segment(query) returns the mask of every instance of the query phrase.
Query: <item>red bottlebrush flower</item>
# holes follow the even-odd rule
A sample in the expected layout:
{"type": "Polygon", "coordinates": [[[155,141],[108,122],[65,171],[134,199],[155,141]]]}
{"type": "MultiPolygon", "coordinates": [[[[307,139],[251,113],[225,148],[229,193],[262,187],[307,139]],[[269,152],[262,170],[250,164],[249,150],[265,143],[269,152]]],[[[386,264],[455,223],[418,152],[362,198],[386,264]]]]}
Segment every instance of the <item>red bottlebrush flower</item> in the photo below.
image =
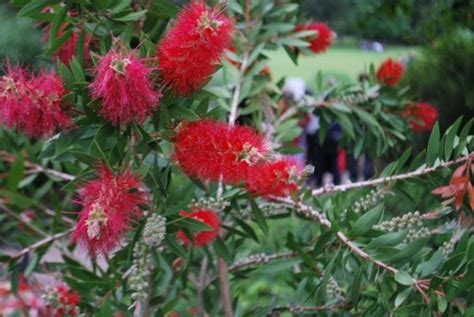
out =
{"type": "Polygon", "coordinates": [[[135,52],[124,54],[112,49],[106,56],[102,57],[98,65],[97,72],[97,76],[91,84],[92,94],[93,98],[102,98],[102,107],[99,114],[116,125],[128,123],[134,120],[138,122],[143,122],[148,115],[157,107],[161,93],[153,90],[152,84],[148,77],[152,69],[146,67],[143,61],[136,56],[135,52]]]}
{"type": "Polygon", "coordinates": [[[46,303],[44,310],[41,315],[58,317],[69,316],[75,316],[79,314],[79,309],[78,305],[80,301],[80,295],[76,292],[70,289],[66,284],[60,284],[52,288],[48,288],[45,293],[44,296],[46,303]]]}
{"type": "Polygon", "coordinates": [[[159,69],[161,72],[163,80],[174,91],[182,95],[188,95],[196,91],[205,83],[216,68],[216,64],[220,61],[225,49],[229,47],[232,39],[232,33],[234,29],[234,21],[220,12],[214,7],[207,9],[203,2],[199,1],[192,3],[180,12],[174,25],[159,45],[158,52],[159,69]]]}
{"type": "Polygon", "coordinates": [[[16,127],[17,130],[25,133],[30,136],[39,137],[46,137],[52,135],[58,128],[69,128],[72,124],[72,120],[65,114],[61,108],[61,102],[65,92],[61,78],[53,71],[42,71],[36,76],[24,70],[7,65],[7,74],[0,79],[0,110],[3,116],[3,122],[10,128],[16,127]]]}
{"type": "Polygon", "coordinates": [[[257,196],[268,197],[285,197],[297,191],[298,189],[298,182],[304,174],[304,169],[296,161],[288,159],[282,159],[275,161],[265,161],[253,166],[248,174],[246,185],[246,190],[257,196]]]}
{"type": "Polygon", "coordinates": [[[71,290],[65,285],[61,285],[56,286],[56,291],[59,297],[59,302],[64,305],[68,305],[75,306],[79,304],[80,300],[80,295],[76,292],[71,290]]]}
{"type": "Polygon", "coordinates": [[[208,209],[200,208],[193,208],[191,212],[181,211],[180,215],[187,218],[191,218],[202,222],[206,224],[213,229],[197,232],[192,234],[193,240],[195,241],[191,241],[182,230],[178,232],[177,238],[184,242],[183,243],[187,245],[191,245],[197,247],[209,244],[214,241],[218,234],[219,229],[221,221],[219,215],[214,211],[208,209]]]}
{"type": "Polygon", "coordinates": [[[87,247],[91,255],[103,254],[108,252],[118,245],[121,237],[129,228],[133,217],[140,217],[141,215],[139,204],[147,203],[148,199],[146,193],[142,190],[140,181],[128,170],[116,176],[107,166],[100,165],[98,169],[98,174],[99,178],[91,181],[84,185],[79,191],[78,203],[83,206],[78,223],[73,234],[73,241],[78,242],[87,247]]]}
{"type": "Polygon", "coordinates": [[[237,125],[232,126],[226,123],[209,120],[198,121],[185,123],[179,130],[175,140],[175,149],[174,158],[183,171],[190,176],[203,180],[218,181],[222,178],[222,182],[230,184],[237,184],[245,180],[249,167],[257,163],[269,151],[269,147],[263,137],[251,128],[237,125]]]}
{"type": "Polygon", "coordinates": [[[409,103],[405,105],[405,109],[401,113],[402,117],[406,119],[410,125],[411,129],[416,132],[430,131],[434,125],[438,118],[439,114],[437,109],[428,103],[417,102],[415,103],[409,103]]]}
{"type": "Polygon", "coordinates": [[[331,46],[333,37],[333,31],[324,23],[318,23],[314,22],[307,25],[299,25],[295,28],[295,32],[314,30],[318,33],[313,37],[307,39],[310,44],[310,49],[315,53],[323,53],[331,46]]]}
{"type": "MultiPolygon", "coordinates": [[[[68,65],[73,57],[75,56],[76,51],[81,32],[77,30],[73,30],[71,34],[68,38],[52,55],[58,57],[60,61],[64,64],[68,65]]],[[[84,40],[83,57],[84,61],[89,61],[90,57],[90,53],[89,49],[92,38],[89,34],[85,34],[84,40]]],[[[67,25],[65,22],[60,27],[55,38],[59,38],[64,35],[67,25]]],[[[45,41],[49,41],[51,30],[51,24],[48,24],[45,29],[46,32],[43,38],[45,41]]]]}
{"type": "Polygon", "coordinates": [[[404,68],[403,64],[398,61],[389,58],[382,63],[379,67],[376,74],[378,81],[388,86],[395,86],[400,80],[404,72],[404,68]]]}

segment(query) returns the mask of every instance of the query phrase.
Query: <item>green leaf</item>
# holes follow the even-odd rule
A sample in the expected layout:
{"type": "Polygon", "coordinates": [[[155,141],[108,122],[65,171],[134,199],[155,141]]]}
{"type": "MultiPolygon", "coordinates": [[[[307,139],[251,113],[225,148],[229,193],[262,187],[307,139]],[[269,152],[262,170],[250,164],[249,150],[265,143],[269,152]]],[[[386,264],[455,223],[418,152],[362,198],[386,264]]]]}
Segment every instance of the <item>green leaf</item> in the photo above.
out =
{"type": "Polygon", "coordinates": [[[139,19],[145,15],[147,11],[148,10],[142,10],[140,11],[134,12],[127,14],[123,16],[117,17],[112,17],[113,20],[122,22],[135,21],[139,19]]]}
{"type": "Polygon", "coordinates": [[[350,301],[354,303],[358,302],[359,297],[361,292],[360,291],[360,287],[364,271],[364,267],[363,263],[362,263],[354,279],[350,288],[350,301]]]}
{"type": "Polygon", "coordinates": [[[371,230],[373,225],[374,225],[381,219],[383,212],[383,204],[381,204],[370,210],[359,218],[353,226],[351,232],[351,234],[356,236],[361,235],[371,230]]]}
{"type": "Polygon", "coordinates": [[[50,31],[48,41],[49,39],[49,46],[53,46],[53,43],[56,41],[58,32],[59,31],[68,12],[72,4],[72,2],[68,2],[65,6],[61,8],[57,14],[55,14],[50,31]]]}
{"type": "Polygon", "coordinates": [[[154,0],[152,8],[150,12],[153,15],[161,19],[166,18],[174,18],[178,12],[179,11],[179,7],[174,4],[169,0],[154,0]]]}
{"type": "Polygon", "coordinates": [[[291,48],[287,45],[285,45],[282,47],[286,50],[285,51],[292,61],[296,67],[298,64],[298,54],[295,50],[291,48]]]}
{"type": "Polygon", "coordinates": [[[227,262],[231,262],[232,258],[230,253],[226,246],[225,242],[219,237],[215,240],[214,245],[214,250],[215,250],[217,255],[222,258],[227,262]]]}
{"type": "Polygon", "coordinates": [[[372,239],[368,245],[367,246],[373,248],[371,247],[388,246],[394,246],[402,242],[406,236],[406,235],[408,231],[406,230],[402,230],[395,232],[391,232],[384,234],[372,239]]]}
{"type": "Polygon", "coordinates": [[[30,15],[30,14],[37,13],[41,12],[42,9],[48,5],[48,0],[32,0],[34,1],[30,1],[30,3],[26,5],[18,12],[17,16],[20,17],[26,17],[30,15]]]}
{"type": "Polygon", "coordinates": [[[70,151],[70,152],[75,158],[84,163],[87,165],[92,166],[98,162],[98,159],[87,154],[82,152],[76,151],[70,151]]]}
{"type": "Polygon", "coordinates": [[[13,263],[11,267],[10,265],[11,277],[10,276],[11,285],[11,290],[13,294],[17,294],[18,287],[19,283],[20,275],[20,267],[18,263],[13,263]]]}
{"type": "Polygon", "coordinates": [[[447,303],[448,305],[446,298],[444,297],[439,297],[438,300],[438,310],[442,313],[444,313],[445,312],[447,308],[447,303]]]}
{"type": "Polygon", "coordinates": [[[175,223],[194,232],[208,231],[213,229],[212,228],[212,227],[201,221],[186,217],[182,217],[175,223]]]}
{"type": "Polygon", "coordinates": [[[308,266],[313,268],[317,266],[317,264],[315,260],[295,241],[294,242],[294,237],[292,233],[288,233],[287,236],[287,247],[291,250],[295,251],[308,266]]]}
{"type": "Polygon", "coordinates": [[[308,47],[310,44],[306,41],[293,37],[285,37],[281,38],[278,38],[276,42],[281,45],[291,46],[298,47],[308,47]]]}
{"type": "Polygon", "coordinates": [[[73,58],[70,63],[71,69],[75,79],[77,82],[82,83],[86,82],[86,79],[81,66],[78,60],[74,57],[73,58]]]}
{"type": "Polygon", "coordinates": [[[399,307],[405,300],[411,292],[413,288],[409,287],[407,288],[398,294],[395,300],[395,307],[399,307]]]}
{"type": "Polygon", "coordinates": [[[11,192],[15,192],[16,191],[21,180],[23,176],[24,168],[24,160],[22,155],[18,154],[16,159],[13,163],[10,168],[9,174],[7,182],[7,187],[11,192]]]}
{"type": "Polygon", "coordinates": [[[261,267],[258,271],[260,273],[271,273],[271,274],[290,269],[291,268],[296,265],[301,263],[302,259],[286,259],[282,260],[278,260],[272,261],[265,265],[261,267]]]}
{"type": "Polygon", "coordinates": [[[199,120],[200,118],[196,113],[189,109],[178,105],[176,105],[169,109],[169,113],[173,118],[180,119],[195,120],[199,120]]]}
{"type": "Polygon", "coordinates": [[[251,226],[250,226],[243,221],[239,219],[236,218],[235,220],[240,226],[255,242],[259,243],[259,240],[257,235],[251,226]]]}
{"type": "Polygon", "coordinates": [[[250,199],[251,207],[253,213],[255,217],[255,222],[256,220],[257,224],[261,229],[264,233],[266,236],[268,233],[269,229],[264,216],[263,214],[256,203],[253,199],[250,199]]]}
{"type": "Polygon", "coordinates": [[[427,158],[426,158],[428,166],[432,166],[435,162],[438,157],[440,140],[440,130],[439,123],[437,122],[433,129],[429,139],[427,150],[427,158]]]}
{"type": "Polygon", "coordinates": [[[112,304],[110,300],[106,299],[101,306],[99,311],[96,314],[97,317],[106,317],[113,316],[114,314],[114,312],[112,308],[112,304]]]}
{"type": "Polygon", "coordinates": [[[395,174],[396,173],[400,172],[408,160],[411,154],[412,150],[412,149],[410,146],[402,155],[399,160],[398,160],[394,169],[395,174]]]}
{"type": "Polygon", "coordinates": [[[444,151],[446,161],[450,159],[451,156],[454,149],[454,143],[456,136],[458,130],[462,121],[462,115],[461,117],[457,119],[455,123],[449,127],[445,134],[446,135],[445,144],[445,153],[444,151]]]}
{"type": "Polygon", "coordinates": [[[397,271],[399,272],[395,273],[394,278],[397,282],[403,285],[412,285],[414,281],[414,280],[407,272],[403,271],[397,271]]]}
{"type": "Polygon", "coordinates": [[[419,252],[420,252],[427,243],[429,239],[427,236],[426,238],[424,238],[418,239],[410,243],[405,246],[397,253],[389,258],[388,260],[393,262],[398,261],[405,261],[419,252]]]}
{"type": "Polygon", "coordinates": [[[166,235],[165,238],[164,242],[170,249],[172,251],[179,256],[185,258],[187,257],[187,254],[185,250],[181,245],[176,242],[176,239],[172,238],[170,235],[166,235]]]}
{"type": "Polygon", "coordinates": [[[424,277],[429,275],[433,273],[442,263],[444,259],[444,258],[443,254],[441,250],[437,250],[431,257],[428,261],[420,263],[416,268],[416,272],[419,273],[419,276],[424,277]]]}
{"type": "Polygon", "coordinates": [[[471,119],[464,127],[461,131],[459,138],[458,144],[455,150],[454,156],[457,157],[462,153],[462,151],[466,145],[467,139],[467,138],[470,133],[471,128],[474,122],[474,119],[471,119]]]}

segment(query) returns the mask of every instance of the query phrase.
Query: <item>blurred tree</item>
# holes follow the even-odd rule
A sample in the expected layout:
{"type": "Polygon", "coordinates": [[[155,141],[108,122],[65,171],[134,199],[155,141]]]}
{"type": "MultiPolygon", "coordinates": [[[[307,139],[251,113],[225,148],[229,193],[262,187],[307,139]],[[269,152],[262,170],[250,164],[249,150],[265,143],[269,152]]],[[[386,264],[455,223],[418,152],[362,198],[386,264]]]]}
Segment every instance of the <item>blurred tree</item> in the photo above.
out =
{"type": "Polygon", "coordinates": [[[411,63],[410,63],[404,80],[418,96],[420,100],[426,100],[438,106],[440,111],[440,123],[443,128],[449,127],[447,126],[462,114],[467,121],[474,116],[474,37],[473,32],[467,29],[457,29],[445,34],[431,47],[425,48],[420,56],[411,63]]]}
{"type": "Polygon", "coordinates": [[[431,41],[437,37],[440,33],[451,30],[459,26],[465,26],[470,28],[474,27],[472,15],[474,4],[472,0],[406,0],[394,1],[372,0],[304,0],[300,11],[309,17],[327,22],[339,33],[370,39],[411,43],[423,43],[431,41]]]}
{"type": "Polygon", "coordinates": [[[33,20],[25,18],[17,18],[14,11],[8,6],[0,4],[0,60],[8,59],[13,62],[19,62],[23,64],[34,65],[38,64],[40,60],[36,57],[41,54],[42,50],[41,32],[33,26],[33,20]]]}

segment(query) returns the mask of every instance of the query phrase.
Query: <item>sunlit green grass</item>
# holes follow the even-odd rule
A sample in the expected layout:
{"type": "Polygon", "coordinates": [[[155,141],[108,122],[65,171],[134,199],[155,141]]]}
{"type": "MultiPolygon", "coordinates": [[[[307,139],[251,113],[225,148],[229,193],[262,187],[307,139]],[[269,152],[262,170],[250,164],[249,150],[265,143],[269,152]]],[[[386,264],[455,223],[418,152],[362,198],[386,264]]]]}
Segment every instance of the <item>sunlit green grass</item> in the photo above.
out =
{"type": "Polygon", "coordinates": [[[268,54],[270,58],[269,66],[275,79],[278,80],[282,77],[298,76],[304,78],[311,87],[314,82],[318,71],[322,71],[324,77],[333,76],[343,81],[350,82],[356,81],[359,74],[369,69],[370,64],[374,63],[376,66],[388,57],[399,58],[408,54],[416,54],[418,48],[414,47],[393,46],[385,47],[384,53],[379,53],[367,51],[357,48],[355,44],[350,45],[336,45],[330,48],[327,53],[309,56],[300,56],[296,67],[284,50],[275,51],[268,54]]]}

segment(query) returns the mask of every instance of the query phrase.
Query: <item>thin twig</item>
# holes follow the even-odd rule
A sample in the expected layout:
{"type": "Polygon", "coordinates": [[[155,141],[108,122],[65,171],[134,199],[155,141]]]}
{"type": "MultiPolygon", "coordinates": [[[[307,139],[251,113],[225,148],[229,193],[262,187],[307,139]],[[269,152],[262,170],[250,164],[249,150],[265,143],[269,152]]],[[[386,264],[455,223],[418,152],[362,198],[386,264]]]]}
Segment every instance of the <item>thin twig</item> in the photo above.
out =
{"type": "Polygon", "coordinates": [[[44,245],[59,239],[71,233],[74,229],[75,228],[71,228],[67,230],[47,237],[25,248],[11,257],[14,259],[18,258],[29,252],[39,248],[43,246],[44,245]]]}
{"type": "MultiPolygon", "coordinates": [[[[57,177],[63,180],[70,181],[74,180],[75,176],[65,173],[52,169],[46,168],[40,165],[33,163],[29,161],[25,160],[24,163],[25,167],[26,167],[33,170],[37,172],[42,172],[49,175],[57,177]]],[[[0,158],[6,161],[10,162],[14,162],[17,160],[17,156],[11,153],[4,151],[0,151],[0,158]]]]}
{"type": "Polygon", "coordinates": [[[299,313],[313,311],[311,312],[328,311],[338,311],[342,309],[346,310],[351,308],[352,306],[353,305],[342,303],[340,304],[327,305],[315,306],[305,306],[293,305],[277,306],[274,308],[272,310],[269,314],[269,316],[271,316],[273,312],[282,311],[288,311],[294,313],[299,313]]]}
{"type": "Polygon", "coordinates": [[[420,176],[428,174],[436,171],[440,168],[445,167],[449,167],[468,160],[470,158],[474,157],[474,152],[472,152],[467,155],[451,161],[446,162],[434,167],[425,168],[420,170],[392,176],[388,177],[383,177],[365,181],[354,183],[345,184],[336,186],[326,186],[312,191],[312,196],[319,196],[325,194],[339,192],[343,192],[351,189],[355,189],[387,183],[420,176]]]}
{"type": "Polygon", "coordinates": [[[245,71],[247,66],[248,58],[248,52],[244,50],[242,61],[240,67],[240,72],[239,81],[236,85],[233,96],[232,97],[230,113],[229,117],[229,121],[228,121],[230,125],[234,125],[237,118],[238,106],[240,98],[241,88],[245,71]]]}
{"type": "Polygon", "coordinates": [[[18,221],[26,227],[37,234],[38,235],[42,237],[46,237],[49,235],[48,234],[39,228],[33,225],[28,221],[24,219],[19,215],[0,202],[0,208],[5,212],[16,219],[18,221]]]}

